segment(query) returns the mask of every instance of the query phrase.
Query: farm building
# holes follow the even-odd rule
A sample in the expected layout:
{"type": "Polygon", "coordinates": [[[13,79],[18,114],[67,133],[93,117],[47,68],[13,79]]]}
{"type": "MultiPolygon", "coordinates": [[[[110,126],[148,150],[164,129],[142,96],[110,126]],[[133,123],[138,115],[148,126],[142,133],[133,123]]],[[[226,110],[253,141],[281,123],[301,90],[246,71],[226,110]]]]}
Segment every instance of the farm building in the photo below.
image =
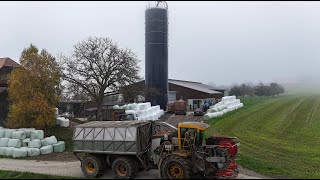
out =
{"type": "Polygon", "coordinates": [[[8,76],[13,69],[19,67],[20,65],[11,59],[6,57],[7,58],[0,58],[0,126],[3,126],[9,110],[9,106],[7,89],[8,85],[8,76]]]}
{"type": "MultiPolygon", "coordinates": [[[[167,99],[168,97],[168,103],[173,102],[180,99],[187,101],[188,107],[191,110],[198,108],[202,108],[203,104],[207,101],[215,101],[222,98],[224,96],[225,90],[223,89],[215,89],[215,88],[200,82],[196,82],[180,80],[168,79],[168,85],[169,89],[167,99]]],[[[126,87],[128,92],[131,93],[122,94],[125,101],[131,102],[135,102],[144,101],[144,96],[142,96],[140,92],[145,86],[145,81],[143,80],[136,83],[126,87]]]]}

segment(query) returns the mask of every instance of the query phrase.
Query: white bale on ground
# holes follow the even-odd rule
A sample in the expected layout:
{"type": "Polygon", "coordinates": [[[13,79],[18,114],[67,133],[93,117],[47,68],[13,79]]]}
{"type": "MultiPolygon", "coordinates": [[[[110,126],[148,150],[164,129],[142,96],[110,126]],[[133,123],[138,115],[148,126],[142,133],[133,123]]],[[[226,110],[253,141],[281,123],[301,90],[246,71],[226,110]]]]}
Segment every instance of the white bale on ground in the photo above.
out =
{"type": "Polygon", "coordinates": [[[130,110],[130,107],[127,105],[123,105],[121,108],[125,110],[130,110]]]}
{"type": "Polygon", "coordinates": [[[41,147],[40,150],[41,155],[48,154],[52,153],[53,151],[53,146],[52,145],[48,145],[48,146],[41,147]]]}
{"type": "Polygon", "coordinates": [[[143,103],[139,103],[138,106],[138,111],[141,111],[147,109],[146,105],[143,103]]]}
{"type": "Polygon", "coordinates": [[[8,147],[8,141],[11,139],[7,138],[1,138],[0,141],[0,147],[8,147]]]}
{"type": "Polygon", "coordinates": [[[41,145],[44,146],[52,145],[57,143],[58,142],[55,136],[51,136],[46,138],[42,140],[41,141],[41,145]]]}
{"type": "Polygon", "coordinates": [[[26,132],[21,130],[16,131],[12,132],[12,139],[18,139],[22,140],[26,139],[26,132]]]}
{"type": "Polygon", "coordinates": [[[27,157],[28,153],[29,152],[25,149],[19,148],[21,149],[15,148],[13,151],[12,157],[15,158],[27,157]]]}
{"type": "Polygon", "coordinates": [[[28,147],[31,148],[41,148],[41,140],[39,139],[33,139],[35,140],[31,140],[28,144],[28,147]]]}
{"type": "Polygon", "coordinates": [[[147,110],[148,114],[147,112],[148,115],[146,116],[151,116],[153,114],[153,110],[154,109],[150,108],[147,110]]]}
{"type": "Polygon", "coordinates": [[[32,131],[31,132],[30,139],[32,140],[37,139],[41,139],[39,140],[44,139],[44,131],[42,130],[34,130],[32,131]]]}
{"type": "Polygon", "coordinates": [[[0,129],[0,138],[4,138],[5,136],[5,129],[0,129]]]}
{"type": "Polygon", "coordinates": [[[154,115],[153,116],[153,120],[158,120],[158,115],[156,114],[154,115]]]}
{"type": "Polygon", "coordinates": [[[221,111],[224,113],[224,114],[228,112],[228,109],[225,109],[221,111]]]}
{"type": "Polygon", "coordinates": [[[12,138],[12,133],[17,130],[15,129],[5,129],[5,138],[12,138]]]}
{"type": "Polygon", "coordinates": [[[22,147],[28,147],[28,143],[31,141],[30,138],[28,138],[23,140],[22,141],[22,147]]]}
{"type": "Polygon", "coordinates": [[[151,107],[151,103],[149,102],[144,103],[146,104],[148,110],[149,107],[150,109],[151,107]]]}
{"type": "Polygon", "coordinates": [[[22,146],[22,141],[19,139],[11,139],[8,141],[8,145],[6,146],[10,147],[19,148],[22,146]]]}
{"type": "Polygon", "coordinates": [[[26,138],[30,138],[31,132],[32,131],[36,129],[34,128],[19,128],[21,129],[17,129],[20,130],[25,131],[26,135],[26,138]]]}
{"type": "Polygon", "coordinates": [[[10,157],[12,157],[14,149],[16,148],[14,147],[7,147],[5,152],[5,156],[10,157]]]}
{"type": "Polygon", "coordinates": [[[28,148],[27,153],[28,151],[28,156],[30,157],[37,156],[41,154],[40,151],[40,149],[38,148],[28,148]]]}
{"type": "Polygon", "coordinates": [[[5,156],[6,150],[7,147],[0,147],[0,156],[5,156]]]}
{"type": "Polygon", "coordinates": [[[137,111],[137,113],[138,117],[142,117],[145,116],[144,113],[144,111],[142,110],[141,110],[137,111]]]}
{"type": "Polygon", "coordinates": [[[136,111],[132,110],[126,110],[125,113],[128,114],[133,114],[138,113],[136,111]]]}
{"type": "Polygon", "coordinates": [[[54,153],[55,152],[61,152],[65,151],[65,142],[61,141],[60,141],[55,144],[53,144],[54,153]]]}
{"type": "Polygon", "coordinates": [[[60,119],[57,119],[60,117],[56,118],[56,125],[60,126],[60,119]]]}
{"type": "Polygon", "coordinates": [[[160,110],[160,105],[156,105],[155,108],[156,110],[160,110]]]}
{"type": "Polygon", "coordinates": [[[64,119],[60,121],[60,127],[69,127],[70,123],[69,119],[64,119]]]}
{"type": "Polygon", "coordinates": [[[122,109],[118,106],[120,105],[115,105],[114,104],[113,109],[122,109]]]}
{"type": "Polygon", "coordinates": [[[131,103],[133,104],[129,104],[130,110],[138,111],[139,109],[139,107],[137,103],[131,103]]]}

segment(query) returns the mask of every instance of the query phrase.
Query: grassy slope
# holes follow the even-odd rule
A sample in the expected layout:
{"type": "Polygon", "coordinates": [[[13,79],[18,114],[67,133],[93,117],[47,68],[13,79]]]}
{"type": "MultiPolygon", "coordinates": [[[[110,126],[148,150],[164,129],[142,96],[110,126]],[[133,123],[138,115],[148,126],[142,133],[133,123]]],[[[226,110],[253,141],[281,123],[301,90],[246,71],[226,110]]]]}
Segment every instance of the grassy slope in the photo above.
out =
{"type": "Polygon", "coordinates": [[[237,136],[241,142],[240,157],[239,164],[247,168],[269,176],[300,178],[320,178],[320,96],[285,96],[287,97],[271,98],[267,99],[249,98],[243,99],[245,107],[210,121],[211,127],[208,131],[210,135],[215,134],[237,136]]]}
{"type": "Polygon", "coordinates": [[[60,176],[55,176],[39,174],[29,173],[22,172],[6,171],[2,171],[1,169],[0,174],[0,179],[73,179],[75,178],[60,176]]]}

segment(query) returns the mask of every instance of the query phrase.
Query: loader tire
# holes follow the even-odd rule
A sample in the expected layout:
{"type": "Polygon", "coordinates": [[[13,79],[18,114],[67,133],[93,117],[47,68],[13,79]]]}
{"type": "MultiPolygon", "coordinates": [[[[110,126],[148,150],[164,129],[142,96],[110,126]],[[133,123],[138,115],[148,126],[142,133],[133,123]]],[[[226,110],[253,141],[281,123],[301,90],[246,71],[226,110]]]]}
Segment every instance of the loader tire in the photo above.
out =
{"type": "Polygon", "coordinates": [[[175,155],[173,155],[165,159],[161,167],[162,177],[165,179],[190,179],[191,177],[192,172],[191,168],[191,164],[189,160],[182,157],[175,155]]]}
{"type": "Polygon", "coordinates": [[[120,157],[120,158],[115,159],[112,164],[112,171],[116,179],[128,179],[135,178],[135,174],[138,169],[137,163],[132,159],[124,157],[120,157]]]}
{"type": "Polygon", "coordinates": [[[99,156],[92,155],[89,155],[85,156],[81,163],[81,168],[84,175],[89,178],[94,178],[98,177],[104,173],[105,167],[103,162],[103,158],[99,156]]]}

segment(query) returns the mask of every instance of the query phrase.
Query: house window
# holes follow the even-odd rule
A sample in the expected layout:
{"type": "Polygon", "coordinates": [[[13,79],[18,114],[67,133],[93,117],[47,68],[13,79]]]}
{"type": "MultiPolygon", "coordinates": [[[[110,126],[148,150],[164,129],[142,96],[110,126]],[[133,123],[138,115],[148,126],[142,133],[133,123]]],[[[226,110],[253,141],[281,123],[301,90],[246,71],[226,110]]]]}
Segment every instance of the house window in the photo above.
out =
{"type": "Polygon", "coordinates": [[[7,75],[0,75],[0,80],[7,80],[7,75]]]}

